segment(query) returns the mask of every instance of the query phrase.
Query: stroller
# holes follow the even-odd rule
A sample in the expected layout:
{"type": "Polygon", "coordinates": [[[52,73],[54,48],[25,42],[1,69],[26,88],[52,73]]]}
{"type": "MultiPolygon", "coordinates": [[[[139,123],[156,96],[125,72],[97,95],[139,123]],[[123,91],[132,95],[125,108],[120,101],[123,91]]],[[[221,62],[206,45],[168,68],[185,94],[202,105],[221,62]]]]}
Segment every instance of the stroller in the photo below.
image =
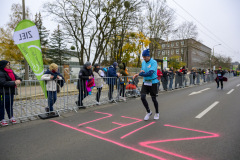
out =
{"type": "Polygon", "coordinates": [[[138,78],[133,79],[131,78],[128,83],[126,87],[126,90],[125,95],[128,97],[136,97],[134,98],[140,97],[141,94],[140,93],[141,90],[138,86],[139,81],[138,78]]]}

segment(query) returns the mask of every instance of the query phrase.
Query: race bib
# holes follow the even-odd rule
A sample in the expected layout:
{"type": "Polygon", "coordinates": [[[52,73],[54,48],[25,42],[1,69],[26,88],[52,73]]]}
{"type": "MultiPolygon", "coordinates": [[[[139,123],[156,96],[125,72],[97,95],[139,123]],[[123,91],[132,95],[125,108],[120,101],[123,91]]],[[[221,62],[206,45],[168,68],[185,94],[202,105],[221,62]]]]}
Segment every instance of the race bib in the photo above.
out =
{"type": "Polygon", "coordinates": [[[150,80],[145,80],[144,85],[148,86],[152,86],[152,81],[150,80]]]}
{"type": "Polygon", "coordinates": [[[218,76],[223,76],[220,74],[218,74],[218,76]]]}

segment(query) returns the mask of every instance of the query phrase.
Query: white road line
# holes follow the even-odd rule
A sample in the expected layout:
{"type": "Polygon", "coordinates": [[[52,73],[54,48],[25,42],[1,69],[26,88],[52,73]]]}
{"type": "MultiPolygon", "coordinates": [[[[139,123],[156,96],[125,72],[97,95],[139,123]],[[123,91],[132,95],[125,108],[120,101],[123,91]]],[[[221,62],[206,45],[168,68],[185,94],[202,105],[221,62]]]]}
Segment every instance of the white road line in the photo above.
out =
{"type": "Polygon", "coordinates": [[[238,88],[240,85],[239,83],[237,86],[238,88]]]}
{"type": "Polygon", "coordinates": [[[199,94],[203,92],[204,91],[211,89],[212,88],[207,88],[202,90],[201,90],[197,92],[192,92],[190,95],[189,93],[189,97],[191,95],[199,94]]]}
{"type": "Polygon", "coordinates": [[[212,105],[205,109],[205,110],[195,117],[195,118],[199,118],[199,119],[203,116],[208,112],[220,102],[217,101],[212,104],[212,105]]]}
{"type": "Polygon", "coordinates": [[[231,94],[234,90],[233,88],[232,90],[231,90],[226,94],[231,94]]]}

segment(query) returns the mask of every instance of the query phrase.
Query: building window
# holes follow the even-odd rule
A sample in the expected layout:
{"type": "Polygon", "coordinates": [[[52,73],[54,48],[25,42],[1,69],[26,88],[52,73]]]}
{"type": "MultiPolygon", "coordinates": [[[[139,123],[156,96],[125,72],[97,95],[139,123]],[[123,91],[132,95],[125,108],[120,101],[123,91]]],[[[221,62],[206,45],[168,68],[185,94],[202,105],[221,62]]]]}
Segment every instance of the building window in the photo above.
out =
{"type": "Polygon", "coordinates": [[[171,46],[174,47],[174,43],[171,43],[171,46]]]}
{"type": "Polygon", "coordinates": [[[174,53],[174,50],[171,50],[171,55],[175,54],[174,53]]]}
{"type": "Polygon", "coordinates": [[[161,51],[159,49],[158,51],[158,56],[160,56],[161,55],[161,51]]]}
{"type": "Polygon", "coordinates": [[[179,42],[176,42],[176,46],[179,46],[179,42]]]}
{"type": "Polygon", "coordinates": [[[165,55],[165,51],[163,49],[162,54],[163,55],[165,55]]]}
{"type": "Polygon", "coordinates": [[[183,54],[183,49],[181,49],[181,54],[183,54]]]}
{"type": "Polygon", "coordinates": [[[181,45],[184,45],[184,41],[181,41],[181,45]]]}
{"type": "Polygon", "coordinates": [[[179,49],[176,49],[176,54],[179,54],[179,49]]]}
{"type": "Polygon", "coordinates": [[[165,48],[165,44],[162,44],[162,48],[165,48]]]}
{"type": "Polygon", "coordinates": [[[167,53],[168,56],[170,54],[170,50],[168,50],[167,53]]]}
{"type": "Polygon", "coordinates": [[[168,42],[167,47],[170,47],[170,44],[168,42]]]}

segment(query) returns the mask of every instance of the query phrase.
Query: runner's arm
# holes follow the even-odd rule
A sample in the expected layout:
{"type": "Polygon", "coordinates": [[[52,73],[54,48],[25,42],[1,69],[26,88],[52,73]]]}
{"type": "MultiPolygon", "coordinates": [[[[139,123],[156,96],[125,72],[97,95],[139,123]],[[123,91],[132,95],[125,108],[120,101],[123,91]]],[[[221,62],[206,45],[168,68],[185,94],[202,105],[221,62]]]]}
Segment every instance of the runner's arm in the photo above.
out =
{"type": "Polygon", "coordinates": [[[151,70],[150,71],[146,73],[142,72],[139,73],[139,76],[146,77],[151,76],[154,72],[155,71],[151,70]]]}

